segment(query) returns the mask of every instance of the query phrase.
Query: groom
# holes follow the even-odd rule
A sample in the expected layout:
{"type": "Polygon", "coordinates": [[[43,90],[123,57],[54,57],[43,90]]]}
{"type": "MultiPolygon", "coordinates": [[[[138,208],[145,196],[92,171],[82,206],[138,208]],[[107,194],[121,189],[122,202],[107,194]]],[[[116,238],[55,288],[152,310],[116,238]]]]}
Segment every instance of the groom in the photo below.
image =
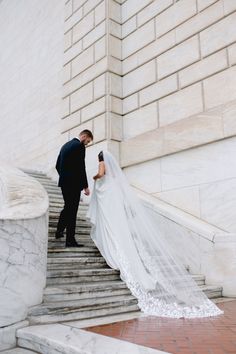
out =
{"type": "Polygon", "coordinates": [[[80,201],[81,191],[84,190],[84,194],[88,196],[90,193],[87,180],[85,165],[85,146],[93,140],[93,135],[91,131],[87,130],[83,130],[79,135],[80,136],[74,138],[63,145],[58,156],[56,164],[56,169],[59,175],[59,180],[58,184],[61,188],[64,201],[64,207],[60,214],[59,220],[57,226],[57,230],[55,236],[56,239],[63,237],[64,230],[66,229],[66,247],[81,247],[82,245],[78,244],[75,239],[75,234],[76,220],[79,203],[80,201]]]}

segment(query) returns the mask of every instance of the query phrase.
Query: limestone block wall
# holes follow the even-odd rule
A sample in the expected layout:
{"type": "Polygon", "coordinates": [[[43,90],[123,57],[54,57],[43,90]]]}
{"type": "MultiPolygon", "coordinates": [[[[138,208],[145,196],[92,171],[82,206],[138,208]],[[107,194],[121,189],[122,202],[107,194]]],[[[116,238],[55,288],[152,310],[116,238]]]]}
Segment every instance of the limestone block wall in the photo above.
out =
{"type": "Polygon", "coordinates": [[[236,167],[235,163],[236,103],[236,55],[236,34],[235,30],[236,16],[236,2],[232,0],[185,0],[139,1],[127,0],[122,3],[122,60],[123,104],[123,140],[121,144],[121,163],[131,183],[140,189],[184,210],[225,230],[235,233],[236,225],[233,211],[236,204],[236,167]]]}
{"type": "Polygon", "coordinates": [[[65,139],[69,139],[79,134],[81,130],[87,128],[94,132],[94,140],[93,144],[87,151],[87,171],[90,177],[96,168],[96,155],[103,148],[108,148],[114,152],[119,159],[118,146],[122,138],[122,81],[121,77],[122,73],[121,60],[121,8],[117,1],[110,0],[70,0],[66,2],[65,36],[64,73],[63,98],[64,111],[62,119],[62,133],[65,139]]]}
{"type": "Polygon", "coordinates": [[[14,165],[48,171],[55,162],[55,154],[63,140],[61,135],[62,95],[63,36],[64,8],[64,2],[55,0],[20,0],[2,0],[0,4],[0,81],[1,85],[0,106],[0,122],[1,126],[0,143],[0,158],[9,161],[14,165]]]}

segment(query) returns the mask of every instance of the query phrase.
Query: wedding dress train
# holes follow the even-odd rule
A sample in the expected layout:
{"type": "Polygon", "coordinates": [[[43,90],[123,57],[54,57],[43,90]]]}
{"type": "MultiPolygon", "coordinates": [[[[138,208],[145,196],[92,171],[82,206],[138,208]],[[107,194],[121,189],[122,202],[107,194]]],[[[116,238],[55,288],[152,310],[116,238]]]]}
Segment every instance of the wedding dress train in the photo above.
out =
{"type": "Polygon", "coordinates": [[[94,188],[87,216],[92,224],[91,237],[110,267],[119,270],[122,279],[127,285],[133,294],[138,300],[138,305],[143,312],[150,315],[178,318],[182,317],[189,318],[215,316],[223,313],[200,289],[182,264],[177,261],[171,251],[167,240],[159,231],[157,222],[155,223],[133,191],[126,178],[112,154],[103,151],[106,172],[103,177],[95,181],[94,188]]]}

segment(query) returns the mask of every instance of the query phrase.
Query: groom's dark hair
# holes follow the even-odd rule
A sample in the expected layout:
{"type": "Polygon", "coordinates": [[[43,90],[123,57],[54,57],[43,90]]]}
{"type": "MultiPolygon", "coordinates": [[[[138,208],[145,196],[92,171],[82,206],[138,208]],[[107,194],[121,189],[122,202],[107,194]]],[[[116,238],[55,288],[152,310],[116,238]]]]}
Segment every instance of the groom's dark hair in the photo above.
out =
{"type": "Polygon", "coordinates": [[[93,140],[93,135],[91,131],[87,129],[86,129],[82,131],[81,131],[79,135],[86,135],[93,140]]]}

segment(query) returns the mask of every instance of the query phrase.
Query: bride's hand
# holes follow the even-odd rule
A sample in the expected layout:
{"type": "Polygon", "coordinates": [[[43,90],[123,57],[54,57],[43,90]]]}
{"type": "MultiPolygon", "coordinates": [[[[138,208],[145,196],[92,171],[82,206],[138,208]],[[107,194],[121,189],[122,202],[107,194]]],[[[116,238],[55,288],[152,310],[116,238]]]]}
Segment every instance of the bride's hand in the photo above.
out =
{"type": "Polygon", "coordinates": [[[98,176],[96,175],[92,177],[94,178],[92,179],[97,180],[98,178],[98,176]]]}
{"type": "Polygon", "coordinates": [[[90,194],[90,192],[89,188],[85,188],[84,190],[84,194],[87,196],[91,195],[90,194]]]}

